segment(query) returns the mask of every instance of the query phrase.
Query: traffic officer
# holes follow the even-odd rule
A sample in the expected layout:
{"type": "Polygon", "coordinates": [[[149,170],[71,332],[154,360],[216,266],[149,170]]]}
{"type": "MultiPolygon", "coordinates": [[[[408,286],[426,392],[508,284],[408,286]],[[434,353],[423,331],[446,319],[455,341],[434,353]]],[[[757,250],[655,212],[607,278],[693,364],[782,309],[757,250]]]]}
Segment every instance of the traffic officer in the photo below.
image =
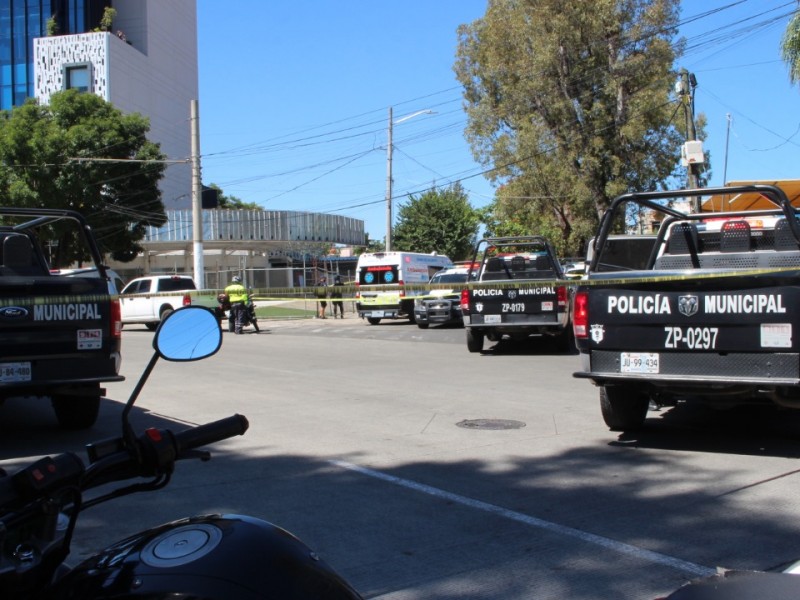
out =
{"type": "Polygon", "coordinates": [[[243,324],[248,296],[246,288],[242,284],[242,279],[238,276],[234,276],[230,285],[225,288],[225,294],[227,294],[230,302],[232,316],[234,320],[234,330],[235,334],[242,334],[243,324]]]}

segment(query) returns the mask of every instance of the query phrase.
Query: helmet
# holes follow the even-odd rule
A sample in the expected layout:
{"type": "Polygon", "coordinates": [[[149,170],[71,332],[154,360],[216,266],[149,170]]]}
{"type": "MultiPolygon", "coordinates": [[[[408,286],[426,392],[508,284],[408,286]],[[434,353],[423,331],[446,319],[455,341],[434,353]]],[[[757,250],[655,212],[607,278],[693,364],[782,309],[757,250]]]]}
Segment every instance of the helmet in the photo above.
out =
{"type": "Polygon", "coordinates": [[[237,276],[234,276],[232,279],[232,283],[241,283],[242,281],[241,277],[237,276]]]}

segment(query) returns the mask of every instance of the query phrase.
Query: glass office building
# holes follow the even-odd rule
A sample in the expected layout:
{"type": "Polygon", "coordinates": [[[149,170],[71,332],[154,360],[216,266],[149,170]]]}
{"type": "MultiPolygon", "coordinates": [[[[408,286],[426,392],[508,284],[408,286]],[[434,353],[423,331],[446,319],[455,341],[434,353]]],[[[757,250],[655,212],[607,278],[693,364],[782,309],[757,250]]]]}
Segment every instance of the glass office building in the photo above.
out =
{"type": "Polygon", "coordinates": [[[34,96],[33,38],[47,36],[48,20],[54,18],[57,34],[84,33],[98,26],[105,7],[111,4],[110,0],[0,0],[0,110],[9,109],[24,102],[26,98],[34,96]]]}

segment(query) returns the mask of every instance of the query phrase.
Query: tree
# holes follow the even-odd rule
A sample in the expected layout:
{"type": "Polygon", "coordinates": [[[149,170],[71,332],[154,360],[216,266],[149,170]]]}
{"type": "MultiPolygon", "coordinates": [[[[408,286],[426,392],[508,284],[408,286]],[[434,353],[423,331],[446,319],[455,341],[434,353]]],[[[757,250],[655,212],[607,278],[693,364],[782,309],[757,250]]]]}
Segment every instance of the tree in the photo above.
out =
{"type": "Polygon", "coordinates": [[[229,196],[224,193],[221,187],[216,184],[212,183],[207,187],[216,190],[217,194],[218,209],[223,209],[236,210],[240,209],[255,210],[263,210],[263,207],[256,203],[243,201],[237,197],[233,196],[229,196]]]}
{"type": "Polygon", "coordinates": [[[605,0],[565,3],[560,0],[489,0],[486,16],[460,28],[455,72],[463,87],[468,120],[467,137],[476,160],[493,169],[488,177],[501,186],[492,210],[495,219],[530,233],[549,235],[561,252],[574,254],[595,231],[599,218],[614,197],[627,191],[657,189],[677,173],[682,137],[679,126],[670,122],[677,106],[669,95],[676,77],[672,39],[678,20],[679,0],[605,0]]]}
{"type": "MultiPolygon", "coordinates": [[[[124,115],[112,105],[95,95],[69,90],[53,94],[49,106],[41,106],[32,100],[9,111],[0,112],[0,198],[16,206],[75,209],[84,215],[93,228],[102,252],[124,262],[133,260],[142,249],[138,242],[144,237],[147,226],[161,226],[167,221],[158,184],[166,166],[158,145],[147,140],[149,120],[137,114],[124,115]]],[[[82,247],[65,228],[56,223],[43,232],[56,250],[53,256],[53,266],[64,267],[87,258],[78,253],[82,247]]]]}
{"type": "Polygon", "coordinates": [[[789,68],[789,77],[792,84],[800,82],[800,12],[795,12],[789,22],[783,36],[781,43],[781,50],[782,58],[789,68]]]}
{"type": "Polygon", "coordinates": [[[431,189],[418,197],[410,196],[408,202],[402,205],[398,212],[398,223],[393,232],[393,245],[396,250],[430,253],[435,251],[444,254],[454,260],[463,260],[471,258],[480,224],[480,217],[478,211],[472,208],[462,186],[457,183],[444,190],[431,189]]]}

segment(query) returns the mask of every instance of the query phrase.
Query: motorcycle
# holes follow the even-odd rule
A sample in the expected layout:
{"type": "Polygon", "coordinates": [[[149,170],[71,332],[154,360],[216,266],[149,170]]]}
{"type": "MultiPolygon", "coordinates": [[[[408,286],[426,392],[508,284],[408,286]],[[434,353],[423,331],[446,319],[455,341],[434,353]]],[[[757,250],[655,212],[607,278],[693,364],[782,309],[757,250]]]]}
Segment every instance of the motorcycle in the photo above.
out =
{"type": "Polygon", "coordinates": [[[0,597],[4,600],[97,600],[119,598],[158,600],[170,598],[262,600],[266,598],[360,600],[361,596],[300,540],[279,527],[251,516],[228,514],[203,515],[180,519],[136,534],[106,548],[73,568],[65,564],[79,514],[94,506],[132,493],[159,490],[167,485],[178,461],[188,459],[210,460],[210,453],[200,448],[247,432],[248,420],[240,414],[181,431],[150,428],[137,436],[128,417],[139,393],[160,357],[172,361],[196,361],[213,355],[221,348],[222,334],[213,311],[200,307],[183,307],[164,318],[155,335],[153,355],[123,409],[121,436],[87,445],[88,465],[74,452],[40,459],[12,474],[0,473],[0,597]],[[90,495],[92,489],[120,482],[120,487],[90,495]]]}
{"type": "Polygon", "coordinates": [[[790,570],[776,572],[723,570],[711,576],[691,581],[669,595],[658,600],[794,600],[800,597],[800,578],[797,573],[790,570]]]}
{"type": "MultiPolygon", "coordinates": [[[[231,304],[228,295],[224,293],[220,293],[217,297],[218,306],[216,311],[220,325],[227,311],[228,315],[228,332],[235,332],[235,315],[231,309],[231,304]]],[[[252,300],[252,296],[248,295],[247,301],[245,305],[243,328],[252,324],[257,334],[260,330],[257,321],[255,306],[252,300]]]]}

